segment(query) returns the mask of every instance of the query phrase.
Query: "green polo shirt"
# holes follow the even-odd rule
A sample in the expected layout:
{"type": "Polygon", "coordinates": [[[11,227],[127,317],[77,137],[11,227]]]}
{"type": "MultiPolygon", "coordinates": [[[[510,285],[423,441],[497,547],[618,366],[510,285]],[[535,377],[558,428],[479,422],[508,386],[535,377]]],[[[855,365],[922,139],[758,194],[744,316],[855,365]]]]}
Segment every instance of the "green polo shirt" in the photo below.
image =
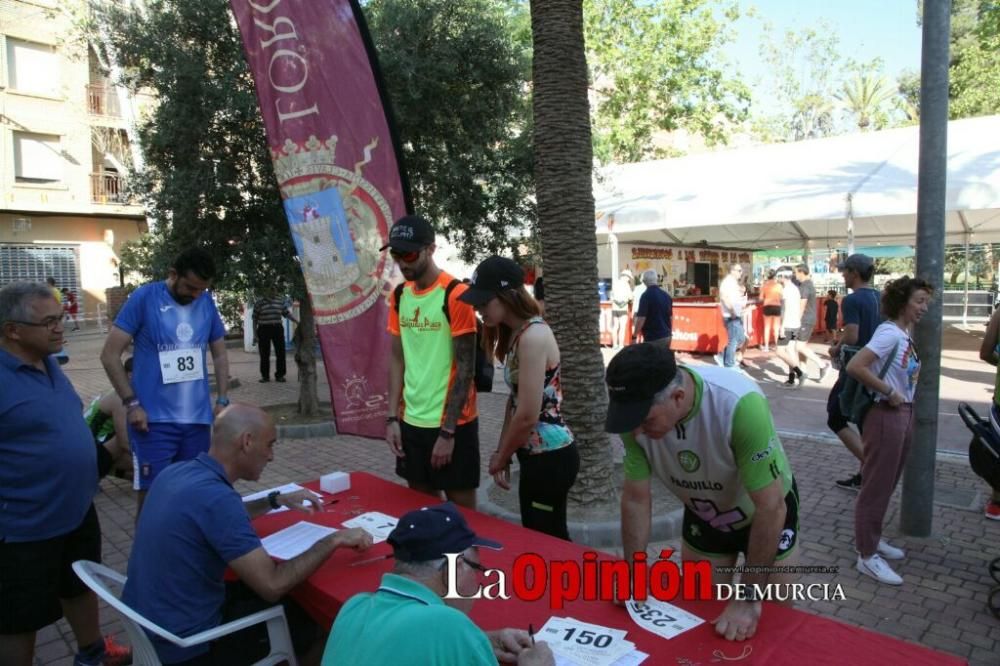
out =
{"type": "Polygon", "coordinates": [[[495,666],[497,660],[487,637],[464,613],[445,604],[441,598],[427,587],[411,579],[387,572],[376,592],[355,595],[344,604],[336,618],[323,654],[322,666],[346,664],[384,664],[424,666],[495,666]]]}

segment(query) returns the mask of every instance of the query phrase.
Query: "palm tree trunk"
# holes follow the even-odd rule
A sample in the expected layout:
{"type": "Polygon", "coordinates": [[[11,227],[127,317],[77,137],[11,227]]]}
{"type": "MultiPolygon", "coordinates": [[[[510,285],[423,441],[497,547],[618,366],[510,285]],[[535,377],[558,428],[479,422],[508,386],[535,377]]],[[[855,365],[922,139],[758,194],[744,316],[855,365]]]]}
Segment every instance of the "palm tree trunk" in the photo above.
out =
{"type": "Polygon", "coordinates": [[[316,332],[314,316],[310,300],[308,296],[300,300],[299,322],[294,336],[295,348],[294,358],[298,369],[299,387],[298,413],[304,415],[315,415],[319,409],[317,392],[316,345],[316,332]]]}
{"type": "Polygon", "coordinates": [[[533,71],[534,163],[540,233],[547,291],[546,312],[562,352],[562,376],[565,400],[564,412],[580,449],[581,468],[570,498],[578,504],[591,504],[612,498],[610,440],[603,427],[607,404],[603,362],[599,345],[599,319],[597,255],[592,177],[593,160],[588,96],[588,80],[583,29],[582,0],[531,0],[531,14],[534,49],[533,71]]]}

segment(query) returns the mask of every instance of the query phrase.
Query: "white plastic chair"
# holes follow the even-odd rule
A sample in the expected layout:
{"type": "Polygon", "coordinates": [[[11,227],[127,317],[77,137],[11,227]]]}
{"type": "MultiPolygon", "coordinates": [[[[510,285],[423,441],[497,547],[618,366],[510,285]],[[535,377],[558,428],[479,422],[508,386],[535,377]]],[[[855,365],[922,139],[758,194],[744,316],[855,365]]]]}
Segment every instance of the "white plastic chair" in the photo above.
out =
{"type": "Polygon", "coordinates": [[[79,578],[102,599],[121,614],[123,623],[133,650],[133,664],[140,666],[162,666],[145,629],[168,641],[185,648],[206,643],[262,622],[266,622],[271,651],[263,660],[256,662],[255,666],[270,666],[286,662],[291,666],[297,666],[296,660],[283,608],[279,605],[185,638],[178,637],[142,616],[120,600],[103,579],[107,579],[124,587],[126,577],[100,564],[84,560],[73,562],[73,568],[79,578]]]}

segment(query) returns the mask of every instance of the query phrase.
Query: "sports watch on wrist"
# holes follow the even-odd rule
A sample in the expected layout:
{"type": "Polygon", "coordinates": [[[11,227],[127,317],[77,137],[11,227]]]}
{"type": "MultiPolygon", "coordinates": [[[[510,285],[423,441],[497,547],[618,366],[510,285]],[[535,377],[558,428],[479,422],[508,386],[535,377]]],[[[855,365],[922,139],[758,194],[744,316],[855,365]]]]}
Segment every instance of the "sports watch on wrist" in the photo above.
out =
{"type": "Polygon", "coordinates": [[[280,505],[278,504],[277,499],[281,494],[281,491],[275,490],[268,494],[267,498],[269,506],[273,509],[279,509],[280,505]]]}
{"type": "Polygon", "coordinates": [[[219,396],[216,400],[216,404],[220,406],[225,407],[230,405],[230,401],[228,397],[223,396],[219,396]]]}
{"type": "Polygon", "coordinates": [[[450,440],[454,439],[455,434],[454,432],[450,432],[442,428],[439,431],[439,436],[441,439],[450,440]]]}

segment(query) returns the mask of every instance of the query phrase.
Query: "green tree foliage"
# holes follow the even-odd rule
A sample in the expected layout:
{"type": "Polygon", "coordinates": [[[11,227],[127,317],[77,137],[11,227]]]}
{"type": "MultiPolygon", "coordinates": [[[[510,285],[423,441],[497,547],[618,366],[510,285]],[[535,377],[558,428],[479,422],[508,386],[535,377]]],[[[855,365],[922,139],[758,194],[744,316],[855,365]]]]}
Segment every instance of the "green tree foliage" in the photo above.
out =
{"type": "Polygon", "coordinates": [[[373,0],[365,6],[370,28],[393,106],[416,209],[443,228],[459,246],[466,261],[509,248],[514,230],[533,226],[534,220],[529,87],[530,49],[524,37],[527,19],[514,14],[514,5],[498,0],[373,0]]]}
{"type": "MultiPolygon", "coordinates": [[[[114,3],[101,4],[88,31],[105,36],[133,89],[149,89],[158,101],[151,114],[140,123],[138,134],[146,159],[145,169],[134,175],[135,187],[157,224],[155,234],[136,250],[144,265],[159,271],[179,247],[196,241],[212,250],[226,269],[219,282],[231,289],[248,291],[284,280],[304,290],[272,170],[251,77],[242,52],[241,41],[225,0],[151,0],[139,11],[114,3]]],[[[377,0],[366,7],[392,102],[417,209],[455,235],[466,257],[500,250],[507,244],[511,229],[532,223],[530,128],[530,99],[526,95],[529,62],[527,50],[515,38],[506,1],[470,0],[411,3],[400,0],[377,0]]]]}
{"type": "MultiPolygon", "coordinates": [[[[951,7],[949,85],[950,118],[955,119],[1000,113],[1000,7],[995,0],[952,0],[951,7]]],[[[923,0],[916,0],[916,21],[921,24],[923,9],[923,0]]],[[[914,75],[916,80],[914,99],[919,99],[919,75],[914,75]]]]}
{"type": "Polygon", "coordinates": [[[259,286],[286,282],[301,297],[305,291],[275,183],[251,77],[243,61],[242,47],[224,0],[152,0],[136,11],[114,2],[98,5],[96,20],[131,89],[151,92],[156,100],[147,115],[138,122],[137,133],[144,155],[145,167],[132,175],[132,185],[155,222],[155,231],[130,254],[128,266],[152,278],[160,278],[178,249],[199,244],[214,253],[220,272],[217,283],[230,290],[249,293],[259,286]]]}
{"type": "Polygon", "coordinates": [[[719,66],[719,49],[730,37],[729,26],[739,17],[736,4],[723,6],[713,0],[654,1],[634,0],[584,0],[584,17],[591,82],[591,100],[595,155],[599,162],[631,162],[665,155],[653,141],[655,133],[683,128],[703,137],[711,144],[725,141],[730,128],[747,117],[750,97],[748,88],[741,82],[728,76],[719,66]]]}
{"type": "Polygon", "coordinates": [[[898,106],[899,91],[881,72],[881,61],[877,59],[871,62],[863,64],[851,63],[848,76],[843,80],[839,91],[835,93],[835,98],[839,101],[854,125],[861,131],[878,130],[888,127],[892,121],[893,112],[898,106]]]}
{"type": "Polygon", "coordinates": [[[920,98],[920,72],[912,70],[904,70],[897,79],[897,89],[899,96],[897,103],[899,108],[903,115],[906,123],[914,123],[919,121],[920,98]]]}
{"type": "Polygon", "coordinates": [[[994,0],[955,0],[953,6],[952,49],[950,71],[950,115],[952,119],[1000,113],[1000,6],[994,0]]]}
{"type": "Polygon", "coordinates": [[[776,112],[760,115],[754,119],[754,132],[765,141],[795,141],[832,135],[836,132],[835,117],[835,96],[841,84],[844,64],[838,49],[839,42],[833,27],[821,21],[816,28],[806,28],[797,32],[789,30],[780,38],[775,37],[773,26],[765,24],[760,49],[761,58],[767,63],[772,74],[769,93],[777,108],[776,112]]]}

